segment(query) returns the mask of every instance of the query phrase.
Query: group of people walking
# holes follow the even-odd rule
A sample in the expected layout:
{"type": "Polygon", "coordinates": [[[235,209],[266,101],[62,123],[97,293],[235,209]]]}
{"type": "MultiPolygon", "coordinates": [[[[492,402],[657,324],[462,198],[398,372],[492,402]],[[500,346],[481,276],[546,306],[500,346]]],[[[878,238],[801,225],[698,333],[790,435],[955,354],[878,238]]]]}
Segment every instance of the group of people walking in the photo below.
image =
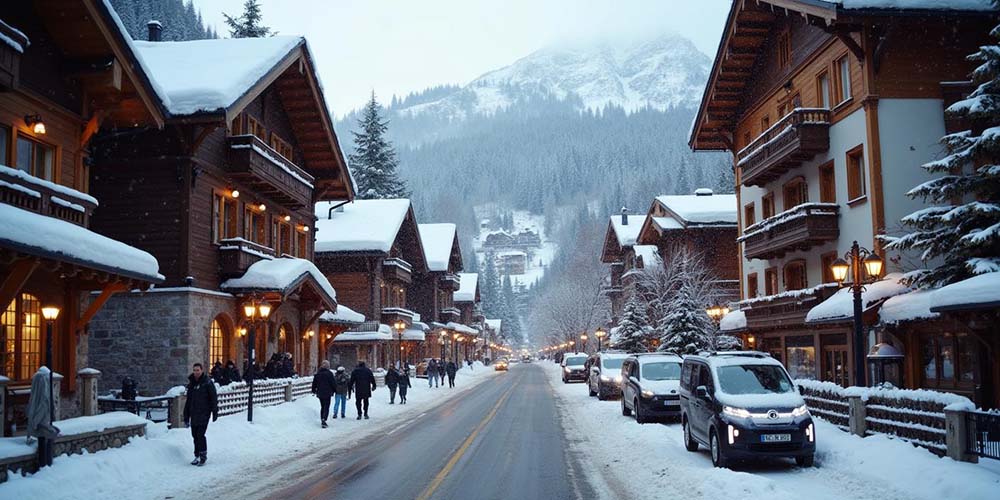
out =
{"type": "Polygon", "coordinates": [[[440,381],[440,386],[444,385],[445,376],[447,375],[449,387],[454,388],[454,383],[458,368],[454,361],[446,361],[433,358],[428,361],[426,374],[427,374],[429,388],[432,387],[438,387],[440,381]]]}

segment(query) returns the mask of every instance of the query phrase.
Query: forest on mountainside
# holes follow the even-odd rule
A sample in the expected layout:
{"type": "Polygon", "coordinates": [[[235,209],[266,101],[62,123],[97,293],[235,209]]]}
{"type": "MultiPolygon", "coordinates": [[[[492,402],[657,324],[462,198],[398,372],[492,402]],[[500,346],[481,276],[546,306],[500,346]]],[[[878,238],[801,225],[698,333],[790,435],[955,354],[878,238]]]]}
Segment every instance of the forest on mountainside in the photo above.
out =
{"type": "Polygon", "coordinates": [[[159,21],[163,27],[162,39],[168,41],[181,41],[214,38],[219,38],[213,28],[205,26],[200,11],[196,10],[192,1],[176,0],[110,0],[111,4],[121,19],[128,33],[136,40],[147,40],[148,34],[147,23],[152,20],[159,21]]]}

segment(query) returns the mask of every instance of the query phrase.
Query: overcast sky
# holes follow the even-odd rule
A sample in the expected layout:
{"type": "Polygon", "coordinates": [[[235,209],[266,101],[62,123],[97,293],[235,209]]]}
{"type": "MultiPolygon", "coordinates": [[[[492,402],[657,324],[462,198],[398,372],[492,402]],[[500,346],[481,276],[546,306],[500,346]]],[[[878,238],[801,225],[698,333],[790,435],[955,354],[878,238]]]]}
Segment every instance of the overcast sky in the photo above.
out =
{"type": "MultiPolygon", "coordinates": [[[[690,38],[698,48],[713,58],[731,1],[727,0],[260,0],[265,23],[282,34],[306,36],[313,51],[331,108],[339,116],[362,104],[373,88],[384,103],[394,95],[401,95],[436,85],[450,83],[463,84],[490,70],[502,67],[546,45],[566,41],[585,41],[591,38],[613,36],[637,36],[673,32],[690,38]]],[[[216,27],[221,35],[229,36],[221,12],[240,15],[244,0],[193,0],[206,22],[216,27]]]]}

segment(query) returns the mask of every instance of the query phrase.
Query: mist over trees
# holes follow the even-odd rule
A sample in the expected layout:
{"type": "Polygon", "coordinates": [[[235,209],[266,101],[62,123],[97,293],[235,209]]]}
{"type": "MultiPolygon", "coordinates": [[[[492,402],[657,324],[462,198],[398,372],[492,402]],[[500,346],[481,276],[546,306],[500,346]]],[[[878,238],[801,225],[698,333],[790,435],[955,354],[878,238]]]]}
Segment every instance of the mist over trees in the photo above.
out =
{"type": "Polygon", "coordinates": [[[110,0],[111,5],[118,14],[131,37],[136,40],[147,40],[148,34],[147,23],[152,20],[157,20],[162,24],[163,30],[161,37],[166,41],[182,41],[203,39],[218,38],[213,28],[205,26],[200,11],[196,10],[192,1],[174,0],[110,0]]]}

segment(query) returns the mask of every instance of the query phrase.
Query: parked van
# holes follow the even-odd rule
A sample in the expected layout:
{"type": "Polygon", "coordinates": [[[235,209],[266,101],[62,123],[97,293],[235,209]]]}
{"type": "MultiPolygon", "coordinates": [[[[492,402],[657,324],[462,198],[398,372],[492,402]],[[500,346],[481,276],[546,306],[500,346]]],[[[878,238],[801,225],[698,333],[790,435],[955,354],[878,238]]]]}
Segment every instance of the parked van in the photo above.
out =
{"type": "Polygon", "coordinates": [[[815,427],[805,403],[782,364],[765,353],[755,352],[725,352],[713,354],[685,357],[681,373],[680,392],[681,419],[686,450],[694,452],[702,445],[710,448],[713,464],[717,467],[726,467],[730,461],[766,457],[793,457],[799,466],[812,467],[816,445],[815,427]]]}

